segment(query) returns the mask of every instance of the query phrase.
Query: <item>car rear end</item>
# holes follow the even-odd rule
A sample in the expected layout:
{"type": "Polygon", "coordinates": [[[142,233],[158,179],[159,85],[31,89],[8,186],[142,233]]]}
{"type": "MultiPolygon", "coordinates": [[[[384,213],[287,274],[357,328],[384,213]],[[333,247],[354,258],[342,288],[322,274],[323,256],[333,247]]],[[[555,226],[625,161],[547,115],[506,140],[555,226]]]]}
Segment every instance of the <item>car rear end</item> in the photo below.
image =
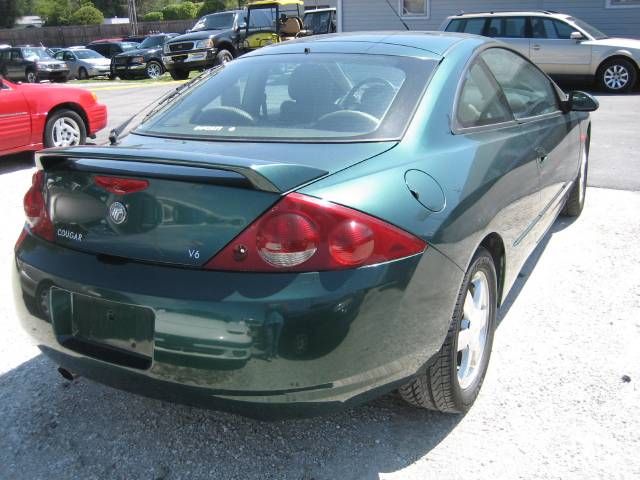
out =
{"type": "MultiPolygon", "coordinates": [[[[376,142],[321,141],[328,132],[318,130],[302,141],[290,140],[291,132],[310,135],[294,126],[265,126],[271,141],[248,141],[247,133],[262,138],[261,127],[239,123],[247,115],[230,106],[207,108],[205,104],[254,73],[273,72],[274,98],[281,100],[291,78],[301,98],[331,78],[317,65],[335,62],[338,55],[321,55],[318,59],[302,54],[235,62],[185,87],[180,97],[146,121],[115,147],[78,147],[39,153],[33,182],[24,200],[27,222],[15,250],[13,284],[16,307],[25,329],[47,355],[67,370],[121,388],[151,396],[216,408],[227,408],[251,416],[308,415],[352,405],[391,390],[426,365],[445,337],[456,294],[445,286],[460,283],[461,270],[418,235],[395,224],[396,218],[380,218],[367,213],[360,202],[363,192],[354,192],[349,202],[336,202],[323,190],[335,176],[372,159],[398,167],[393,155],[400,133],[410,118],[406,102],[420,95],[435,60],[404,60],[383,55],[374,60],[348,54],[338,58],[342,66],[366,77],[377,62],[377,72],[393,71],[399,85],[408,74],[398,102],[382,109],[386,116],[381,128],[371,132],[374,108],[354,132],[352,116],[335,118],[326,128],[347,128],[342,137],[360,135],[376,142]],[[165,132],[173,127],[190,133],[190,139],[165,132]],[[281,61],[294,62],[295,75],[281,61]]],[[[417,208],[414,197],[405,189],[397,207],[417,208]]]]}

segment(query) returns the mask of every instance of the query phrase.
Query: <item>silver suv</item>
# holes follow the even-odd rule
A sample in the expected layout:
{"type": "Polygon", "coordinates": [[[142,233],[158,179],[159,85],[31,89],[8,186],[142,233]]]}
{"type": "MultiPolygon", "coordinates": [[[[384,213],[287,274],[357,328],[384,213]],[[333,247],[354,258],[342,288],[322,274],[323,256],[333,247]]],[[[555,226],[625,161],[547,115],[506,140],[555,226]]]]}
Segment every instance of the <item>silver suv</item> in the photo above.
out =
{"type": "Polygon", "coordinates": [[[591,25],[574,17],[550,11],[520,11],[496,12],[465,14],[448,17],[442,25],[441,30],[452,32],[461,32],[497,38],[507,43],[535,63],[548,74],[561,79],[594,80],[604,89],[610,92],[630,91],[636,83],[640,67],[640,40],[617,38],[610,38],[591,25]]]}

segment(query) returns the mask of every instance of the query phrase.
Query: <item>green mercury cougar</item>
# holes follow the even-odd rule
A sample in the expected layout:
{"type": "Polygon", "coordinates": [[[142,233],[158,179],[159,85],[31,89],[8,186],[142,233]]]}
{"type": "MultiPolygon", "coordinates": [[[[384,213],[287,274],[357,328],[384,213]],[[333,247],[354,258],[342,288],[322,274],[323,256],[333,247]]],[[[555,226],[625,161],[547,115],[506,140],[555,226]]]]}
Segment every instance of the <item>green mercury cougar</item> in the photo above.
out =
{"type": "Polygon", "coordinates": [[[589,113],[598,107],[597,101],[583,92],[564,93],[532,63],[507,46],[492,39],[464,34],[404,32],[329,35],[291,41],[261,49],[207,72],[167,95],[112,132],[110,145],[45,150],[37,155],[37,170],[23,202],[27,220],[15,248],[13,279],[15,304],[23,327],[68,379],[78,374],[108,385],[149,396],[264,418],[311,415],[352,406],[395,389],[411,404],[444,412],[465,412],[474,403],[487,370],[496,326],[496,314],[525,261],[560,213],[577,217],[584,206],[591,127],[589,113]]]}

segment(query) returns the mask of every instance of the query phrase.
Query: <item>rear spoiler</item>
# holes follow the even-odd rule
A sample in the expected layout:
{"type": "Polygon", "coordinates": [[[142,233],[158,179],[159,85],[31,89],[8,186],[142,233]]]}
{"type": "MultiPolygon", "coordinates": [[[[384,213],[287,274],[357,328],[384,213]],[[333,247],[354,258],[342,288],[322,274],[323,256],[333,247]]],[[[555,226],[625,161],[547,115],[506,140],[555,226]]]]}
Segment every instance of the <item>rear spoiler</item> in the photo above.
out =
{"type": "Polygon", "coordinates": [[[124,174],[162,178],[171,178],[194,181],[214,181],[242,183],[242,178],[249,188],[268,192],[283,193],[326,175],[328,171],[304,165],[271,162],[217,154],[207,154],[185,151],[118,147],[86,146],[50,149],[36,153],[36,164],[40,169],[49,170],[57,168],[124,174]]]}

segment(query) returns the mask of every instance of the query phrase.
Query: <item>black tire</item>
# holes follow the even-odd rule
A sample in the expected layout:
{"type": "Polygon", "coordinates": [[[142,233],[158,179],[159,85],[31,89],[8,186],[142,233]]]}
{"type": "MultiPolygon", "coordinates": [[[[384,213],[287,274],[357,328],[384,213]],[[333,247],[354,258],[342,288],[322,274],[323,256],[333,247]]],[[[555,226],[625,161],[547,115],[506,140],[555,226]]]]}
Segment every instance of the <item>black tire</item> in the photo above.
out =
{"type": "Polygon", "coordinates": [[[79,114],[72,110],[66,109],[61,109],[50,115],[46,123],[44,137],[44,144],[46,148],[55,147],[55,142],[53,136],[53,132],[54,124],[59,120],[63,118],[67,118],[74,121],[77,125],[79,129],[79,140],[77,144],[82,146],[86,141],[86,126],[83,120],[79,114]]]}
{"type": "Polygon", "coordinates": [[[148,62],[145,71],[147,78],[158,78],[163,75],[165,71],[163,65],[157,61],[153,60],[148,62]],[[159,71],[159,74],[156,75],[152,72],[159,71]]]}
{"type": "Polygon", "coordinates": [[[230,51],[225,49],[220,49],[222,50],[219,50],[216,56],[216,65],[221,65],[229,62],[233,60],[234,59],[234,55],[230,51]]]}
{"type": "Polygon", "coordinates": [[[28,83],[38,83],[38,79],[35,71],[30,69],[25,72],[25,81],[28,83]]]}
{"type": "Polygon", "coordinates": [[[188,79],[189,75],[189,71],[177,70],[172,70],[171,69],[170,74],[173,80],[184,80],[188,79]]]}
{"type": "Polygon", "coordinates": [[[84,67],[80,67],[78,71],[78,73],[77,78],[80,80],[85,80],[89,78],[87,71],[84,67]]]}
{"type": "Polygon", "coordinates": [[[117,79],[117,75],[113,74],[109,74],[108,77],[108,79],[112,81],[117,79]]]}
{"type": "Polygon", "coordinates": [[[611,93],[616,93],[627,92],[633,89],[636,83],[637,77],[637,71],[635,65],[629,60],[622,58],[616,58],[605,61],[598,70],[597,76],[597,80],[600,88],[611,93]]]}
{"type": "Polygon", "coordinates": [[[579,217],[584,207],[586,195],[588,175],[588,166],[590,143],[590,136],[587,136],[582,154],[580,167],[576,179],[562,211],[562,216],[573,217],[579,217]]]}
{"type": "Polygon", "coordinates": [[[412,380],[399,389],[401,396],[409,403],[415,406],[448,413],[465,413],[473,404],[477,397],[483,382],[488,366],[495,332],[497,304],[497,279],[493,258],[487,250],[481,247],[477,251],[463,280],[445,342],[429,366],[412,380]],[[485,342],[477,373],[471,383],[463,389],[458,381],[458,365],[461,355],[458,351],[458,333],[460,332],[465,300],[473,278],[477,272],[482,272],[487,280],[488,288],[488,313],[485,342]]]}

